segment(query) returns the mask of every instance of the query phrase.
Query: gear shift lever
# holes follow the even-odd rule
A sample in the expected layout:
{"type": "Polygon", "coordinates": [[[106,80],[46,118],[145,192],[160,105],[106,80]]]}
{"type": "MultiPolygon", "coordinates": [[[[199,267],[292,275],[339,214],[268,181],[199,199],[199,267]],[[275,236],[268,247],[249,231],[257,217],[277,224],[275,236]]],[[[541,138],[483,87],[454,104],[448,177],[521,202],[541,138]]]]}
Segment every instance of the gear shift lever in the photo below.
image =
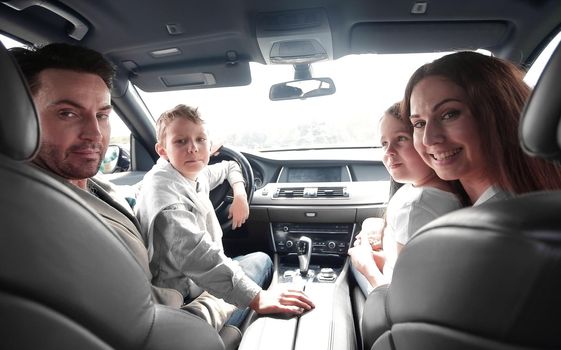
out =
{"type": "Polygon", "coordinates": [[[312,246],[312,242],[310,238],[306,236],[302,236],[299,240],[297,246],[297,252],[299,263],[300,272],[303,277],[307,276],[308,274],[309,265],[311,258],[312,246]]]}

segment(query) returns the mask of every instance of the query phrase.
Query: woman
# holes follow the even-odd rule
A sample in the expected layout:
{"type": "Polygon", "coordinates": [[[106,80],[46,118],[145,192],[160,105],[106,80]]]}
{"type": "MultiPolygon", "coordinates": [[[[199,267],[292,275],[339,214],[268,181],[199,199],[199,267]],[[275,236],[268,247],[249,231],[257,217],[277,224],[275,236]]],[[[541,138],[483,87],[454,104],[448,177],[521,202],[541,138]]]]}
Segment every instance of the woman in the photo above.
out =
{"type": "Polygon", "coordinates": [[[530,94],[530,89],[523,81],[523,72],[510,63],[500,59],[472,52],[461,52],[445,56],[421,67],[411,77],[406,88],[402,111],[403,115],[409,116],[414,129],[414,146],[423,159],[443,180],[459,180],[474,206],[489,200],[499,200],[530,191],[559,189],[561,185],[560,167],[538,159],[531,158],[523,153],[518,140],[518,129],[521,112],[530,94]]]}

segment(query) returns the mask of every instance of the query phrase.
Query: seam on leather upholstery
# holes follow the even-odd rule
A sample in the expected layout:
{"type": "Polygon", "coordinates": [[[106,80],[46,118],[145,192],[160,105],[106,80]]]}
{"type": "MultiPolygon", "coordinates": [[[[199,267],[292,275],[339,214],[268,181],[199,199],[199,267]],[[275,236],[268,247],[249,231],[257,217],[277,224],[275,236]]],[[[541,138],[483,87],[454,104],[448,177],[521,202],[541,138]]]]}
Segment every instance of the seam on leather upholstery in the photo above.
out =
{"type": "Polygon", "coordinates": [[[154,304],[152,310],[153,310],[152,317],[152,318],[148,332],[146,332],[146,335],[143,340],[141,344],[143,349],[146,348],[148,341],[149,338],[153,331],[155,323],[156,315],[156,309],[154,304]]]}
{"type": "Polygon", "coordinates": [[[391,331],[391,329],[388,335],[390,345],[392,350],[396,350],[396,347],[393,339],[393,335],[391,331]]]}
{"type": "Polygon", "coordinates": [[[387,286],[386,293],[386,295],[384,299],[384,305],[383,303],[384,311],[383,309],[388,327],[388,329],[391,333],[391,330],[393,323],[390,317],[389,310],[389,295],[390,297],[389,291],[389,287],[391,286],[387,286]]]}

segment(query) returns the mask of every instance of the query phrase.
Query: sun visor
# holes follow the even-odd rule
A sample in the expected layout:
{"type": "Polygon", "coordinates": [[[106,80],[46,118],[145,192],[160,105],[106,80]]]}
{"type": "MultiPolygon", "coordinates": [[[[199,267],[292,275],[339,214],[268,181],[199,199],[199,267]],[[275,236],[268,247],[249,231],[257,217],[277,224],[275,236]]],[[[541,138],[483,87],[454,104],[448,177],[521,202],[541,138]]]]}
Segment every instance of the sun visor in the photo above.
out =
{"type": "Polygon", "coordinates": [[[503,21],[485,21],[469,22],[465,21],[439,22],[389,22],[361,23],[354,26],[351,31],[351,50],[353,54],[374,53],[399,53],[422,52],[435,52],[482,49],[489,49],[502,44],[507,38],[510,31],[510,23],[503,21]]]}
{"type": "Polygon", "coordinates": [[[251,76],[249,62],[239,61],[234,62],[226,62],[222,61],[214,63],[210,63],[189,65],[161,66],[144,68],[138,67],[129,70],[134,72],[130,77],[130,81],[145,92],[152,92],[178,90],[241,86],[247,85],[251,83],[251,76]]]}

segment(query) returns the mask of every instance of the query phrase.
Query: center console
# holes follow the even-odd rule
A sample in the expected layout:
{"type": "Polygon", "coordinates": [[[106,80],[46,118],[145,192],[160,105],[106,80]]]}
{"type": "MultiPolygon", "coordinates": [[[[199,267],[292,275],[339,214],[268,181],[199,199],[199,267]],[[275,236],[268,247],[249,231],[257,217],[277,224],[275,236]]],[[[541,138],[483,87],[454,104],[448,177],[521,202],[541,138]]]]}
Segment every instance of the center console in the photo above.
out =
{"type": "Polygon", "coordinates": [[[273,223],[271,227],[272,237],[274,244],[275,251],[281,255],[285,255],[296,254],[297,250],[296,244],[302,235],[308,237],[312,240],[312,255],[327,255],[346,256],[351,241],[354,224],[313,223],[273,223]]]}
{"type": "Polygon", "coordinates": [[[292,223],[280,222],[271,224],[271,233],[275,251],[275,268],[273,282],[277,287],[303,290],[315,304],[315,309],[307,312],[298,317],[294,316],[278,315],[259,317],[246,328],[239,350],[257,349],[292,350],[316,349],[320,350],[343,349],[356,350],[357,346],[347,275],[349,270],[349,260],[346,254],[353,236],[354,224],[314,223],[292,223]]]}

